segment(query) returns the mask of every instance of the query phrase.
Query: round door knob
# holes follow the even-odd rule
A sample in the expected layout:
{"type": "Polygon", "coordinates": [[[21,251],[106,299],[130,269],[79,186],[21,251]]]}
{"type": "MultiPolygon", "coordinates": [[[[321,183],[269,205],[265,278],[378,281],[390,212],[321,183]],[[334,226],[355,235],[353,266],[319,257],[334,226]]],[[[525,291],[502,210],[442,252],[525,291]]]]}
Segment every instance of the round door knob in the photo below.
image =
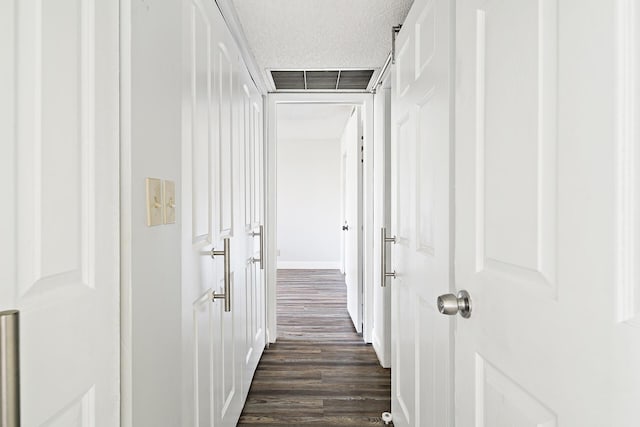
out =
{"type": "Polygon", "coordinates": [[[471,299],[469,293],[464,290],[460,290],[457,295],[451,294],[445,294],[438,297],[437,304],[439,312],[446,315],[454,315],[459,313],[464,318],[470,318],[472,309],[471,304],[471,299]]]}

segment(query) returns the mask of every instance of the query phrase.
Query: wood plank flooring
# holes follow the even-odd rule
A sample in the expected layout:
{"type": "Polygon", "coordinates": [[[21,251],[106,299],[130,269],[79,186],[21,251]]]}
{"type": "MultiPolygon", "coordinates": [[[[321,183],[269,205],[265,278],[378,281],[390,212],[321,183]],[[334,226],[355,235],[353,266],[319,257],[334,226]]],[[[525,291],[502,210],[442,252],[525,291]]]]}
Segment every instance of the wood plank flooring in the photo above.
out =
{"type": "Polygon", "coordinates": [[[371,345],[364,344],[361,337],[356,333],[346,308],[346,289],[342,274],[336,270],[279,270],[277,287],[278,339],[264,354],[256,371],[250,392],[238,425],[243,426],[274,426],[297,425],[332,426],[362,426],[383,425],[380,416],[383,411],[390,411],[390,370],[381,368],[371,345]]]}

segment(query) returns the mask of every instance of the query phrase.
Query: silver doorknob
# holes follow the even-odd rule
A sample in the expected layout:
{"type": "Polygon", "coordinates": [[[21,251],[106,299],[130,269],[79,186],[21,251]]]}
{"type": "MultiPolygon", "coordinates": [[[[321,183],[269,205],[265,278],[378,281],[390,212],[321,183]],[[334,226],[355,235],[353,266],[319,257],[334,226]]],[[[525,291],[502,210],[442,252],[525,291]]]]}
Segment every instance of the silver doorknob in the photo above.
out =
{"type": "Polygon", "coordinates": [[[438,297],[437,304],[439,312],[446,315],[454,315],[459,313],[464,318],[470,318],[472,309],[470,294],[465,290],[460,290],[457,295],[451,294],[445,294],[438,297]]]}

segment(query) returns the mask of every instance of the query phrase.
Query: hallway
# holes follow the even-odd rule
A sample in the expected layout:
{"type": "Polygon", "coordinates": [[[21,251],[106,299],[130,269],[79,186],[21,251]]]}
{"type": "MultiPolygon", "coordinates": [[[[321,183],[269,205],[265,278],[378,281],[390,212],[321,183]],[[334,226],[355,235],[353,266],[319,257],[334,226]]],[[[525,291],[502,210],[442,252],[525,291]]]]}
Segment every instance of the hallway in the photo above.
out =
{"type": "Polygon", "coordinates": [[[336,270],[278,270],[278,340],[264,354],[257,369],[243,412],[238,425],[244,426],[321,425],[345,425],[360,426],[381,424],[380,416],[382,412],[390,410],[390,370],[381,368],[372,347],[363,343],[361,337],[356,333],[346,308],[346,289],[343,276],[336,270]]]}

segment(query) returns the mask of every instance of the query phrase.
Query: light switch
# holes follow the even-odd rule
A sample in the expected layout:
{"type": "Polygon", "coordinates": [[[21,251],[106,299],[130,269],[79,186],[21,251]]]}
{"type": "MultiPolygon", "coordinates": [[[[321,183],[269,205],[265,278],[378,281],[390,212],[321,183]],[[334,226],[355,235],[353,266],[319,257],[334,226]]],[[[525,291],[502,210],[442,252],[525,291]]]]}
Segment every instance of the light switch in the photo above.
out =
{"type": "Polygon", "coordinates": [[[152,178],[146,178],[147,225],[150,226],[161,225],[164,221],[164,208],[162,186],[162,182],[160,179],[152,178]]]}
{"type": "Polygon", "coordinates": [[[172,224],[176,222],[176,206],[175,185],[174,181],[165,180],[164,183],[164,193],[165,209],[164,224],[172,224]]]}

